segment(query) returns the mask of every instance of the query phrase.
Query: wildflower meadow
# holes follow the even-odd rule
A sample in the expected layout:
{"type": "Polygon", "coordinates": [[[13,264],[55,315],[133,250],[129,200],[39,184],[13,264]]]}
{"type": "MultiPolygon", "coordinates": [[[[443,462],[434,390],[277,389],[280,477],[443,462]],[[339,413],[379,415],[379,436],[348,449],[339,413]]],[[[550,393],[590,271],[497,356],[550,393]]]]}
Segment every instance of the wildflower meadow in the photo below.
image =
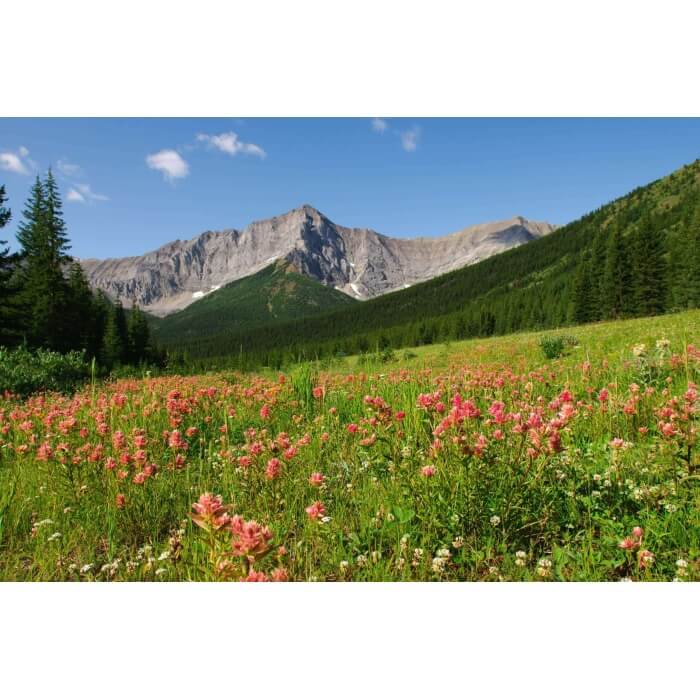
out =
{"type": "Polygon", "coordinates": [[[700,579],[700,457],[697,444],[700,403],[700,312],[567,329],[566,342],[555,343],[535,333],[421,348],[403,355],[342,358],[324,365],[305,363],[277,372],[148,377],[89,383],[73,394],[41,393],[25,399],[6,394],[0,401],[0,577],[5,580],[82,581],[687,581],[700,579]]]}

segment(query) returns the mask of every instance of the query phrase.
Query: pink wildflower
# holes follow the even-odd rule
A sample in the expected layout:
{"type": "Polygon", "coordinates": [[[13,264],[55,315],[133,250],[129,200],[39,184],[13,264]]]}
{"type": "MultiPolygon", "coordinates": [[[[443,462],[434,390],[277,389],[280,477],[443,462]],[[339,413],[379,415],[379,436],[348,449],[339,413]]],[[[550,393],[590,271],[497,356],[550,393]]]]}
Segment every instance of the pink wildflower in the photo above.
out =
{"type": "Polygon", "coordinates": [[[320,487],[324,483],[325,479],[324,475],[318,472],[315,472],[310,475],[309,482],[312,486],[320,487]]]}
{"type": "Polygon", "coordinates": [[[257,557],[267,552],[269,548],[269,543],[272,538],[272,534],[269,528],[262,526],[255,521],[245,521],[241,516],[235,515],[230,521],[230,528],[233,536],[232,545],[233,552],[238,556],[257,557]]]}
{"type": "Polygon", "coordinates": [[[189,516],[195,524],[206,530],[218,530],[229,524],[230,518],[226,512],[226,508],[220,496],[215,496],[210,493],[204,493],[192,507],[193,512],[189,516]]]}
{"type": "Polygon", "coordinates": [[[316,500],[312,505],[308,506],[305,510],[310,520],[318,520],[324,516],[326,511],[324,506],[322,502],[316,500]]]}
{"type": "Polygon", "coordinates": [[[281,472],[282,466],[281,461],[277,458],[271,458],[267,463],[266,473],[266,477],[271,480],[277,478],[281,472]]]}

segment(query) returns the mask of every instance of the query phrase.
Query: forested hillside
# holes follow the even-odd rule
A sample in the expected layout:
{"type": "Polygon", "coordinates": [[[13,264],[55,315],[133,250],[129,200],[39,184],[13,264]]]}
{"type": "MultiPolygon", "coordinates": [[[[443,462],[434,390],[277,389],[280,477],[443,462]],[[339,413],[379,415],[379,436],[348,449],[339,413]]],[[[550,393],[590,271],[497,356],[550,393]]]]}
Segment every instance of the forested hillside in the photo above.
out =
{"type": "Polygon", "coordinates": [[[356,300],[341,292],[295,272],[290,264],[280,261],[251,276],[233,282],[218,290],[213,292],[182,310],[163,318],[152,318],[151,324],[161,341],[169,343],[189,342],[212,333],[212,329],[222,332],[233,333],[315,314],[343,307],[358,305],[356,300]]]}
{"type": "Polygon", "coordinates": [[[631,192],[540,239],[414,287],[335,312],[247,331],[218,332],[213,325],[209,337],[203,333],[195,338],[163,338],[175,357],[182,352],[206,365],[277,365],[295,358],[362,352],[377,348],[409,346],[460,338],[506,333],[522,329],[544,328],[599,319],[639,316],[700,305],[700,160],[666,177],[631,192]]]}

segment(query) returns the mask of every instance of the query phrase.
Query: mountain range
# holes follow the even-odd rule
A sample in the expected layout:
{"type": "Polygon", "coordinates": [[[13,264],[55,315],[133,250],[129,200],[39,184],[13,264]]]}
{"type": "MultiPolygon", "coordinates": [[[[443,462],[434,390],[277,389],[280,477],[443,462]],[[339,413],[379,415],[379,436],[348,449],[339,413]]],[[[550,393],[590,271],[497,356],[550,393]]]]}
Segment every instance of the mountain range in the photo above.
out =
{"type": "MultiPolygon", "coordinates": [[[[113,300],[119,299],[127,307],[135,303],[154,316],[168,316],[220,291],[225,286],[260,272],[274,264],[290,273],[296,273],[356,300],[368,300],[396,290],[405,289],[448,272],[473,264],[509,249],[546,236],[557,228],[553,224],[533,221],[517,216],[507,220],[470,226],[450,235],[407,239],[384,236],[371,229],[339,226],[310,205],[304,205],[285,214],[253,223],[241,230],[207,231],[187,241],[175,240],[145,255],[104,260],[86,259],[80,261],[91,287],[102,290],[113,300]]],[[[317,311],[335,307],[339,297],[327,294],[327,307],[322,297],[315,293],[312,308],[317,311]]]]}

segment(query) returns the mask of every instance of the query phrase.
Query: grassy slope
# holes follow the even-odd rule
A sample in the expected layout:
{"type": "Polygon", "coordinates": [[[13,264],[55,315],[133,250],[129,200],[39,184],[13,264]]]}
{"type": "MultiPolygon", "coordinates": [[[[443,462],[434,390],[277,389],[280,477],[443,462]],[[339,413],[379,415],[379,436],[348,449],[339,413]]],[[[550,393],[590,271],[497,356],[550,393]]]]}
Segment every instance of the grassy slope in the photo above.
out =
{"type": "Polygon", "coordinates": [[[424,283],[365,302],[360,308],[342,309],[271,328],[263,327],[236,337],[227,332],[218,332],[196,338],[196,350],[200,356],[221,356],[227,346],[241,344],[256,351],[279,348],[283,337],[285,343],[299,348],[309,344],[336,343],[360,334],[368,336],[372,347],[376,334],[384,330],[423,322],[471,311],[478,315],[480,308],[487,308],[497,315],[496,333],[507,332],[508,326],[517,328],[519,317],[533,319],[533,324],[551,327],[568,322],[570,291],[573,274],[582,251],[590,245],[596,232],[616,217],[625,232],[630,232],[645,214],[652,213],[670,238],[676,234],[685,211],[695,202],[700,190],[700,160],[670,175],[639,188],[545,237],[424,283]]]}
{"type": "Polygon", "coordinates": [[[263,325],[268,325],[291,320],[341,307],[354,306],[357,302],[345,294],[335,290],[279,265],[272,265],[255,274],[227,285],[221,289],[211,293],[181,311],[161,319],[150,318],[156,340],[166,344],[199,337],[206,334],[247,330],[263,325]]]}
{"type": "Polygon", "coordinates": [[[361,371],[368,372],[389,372],[398,368],[430,368],[441,371],[457,365],[496,364],[507,364],[529,371],[546,362],[539,345],[541,338],[561,334],[575,337],[578,343],[558,362],[565,366],[574,366],[584,361],[599,362],[605,360],[614,366],[622,364],[629,359],[632,344],[644,343],[648,348],[653,348],[657,339],[669,339],[674,347],[683,347],[689,344],[700,345],[700,309],[680,313],[644,318],[602,322],[566,328],[562,333],[555,330],[524,332],[489,338],[477,338],[461,341],[421,346],[393,352],[383,361],[377,354],[349,356],[345,358],[334,358],[322,365],[330,372],[361,371]]]}

